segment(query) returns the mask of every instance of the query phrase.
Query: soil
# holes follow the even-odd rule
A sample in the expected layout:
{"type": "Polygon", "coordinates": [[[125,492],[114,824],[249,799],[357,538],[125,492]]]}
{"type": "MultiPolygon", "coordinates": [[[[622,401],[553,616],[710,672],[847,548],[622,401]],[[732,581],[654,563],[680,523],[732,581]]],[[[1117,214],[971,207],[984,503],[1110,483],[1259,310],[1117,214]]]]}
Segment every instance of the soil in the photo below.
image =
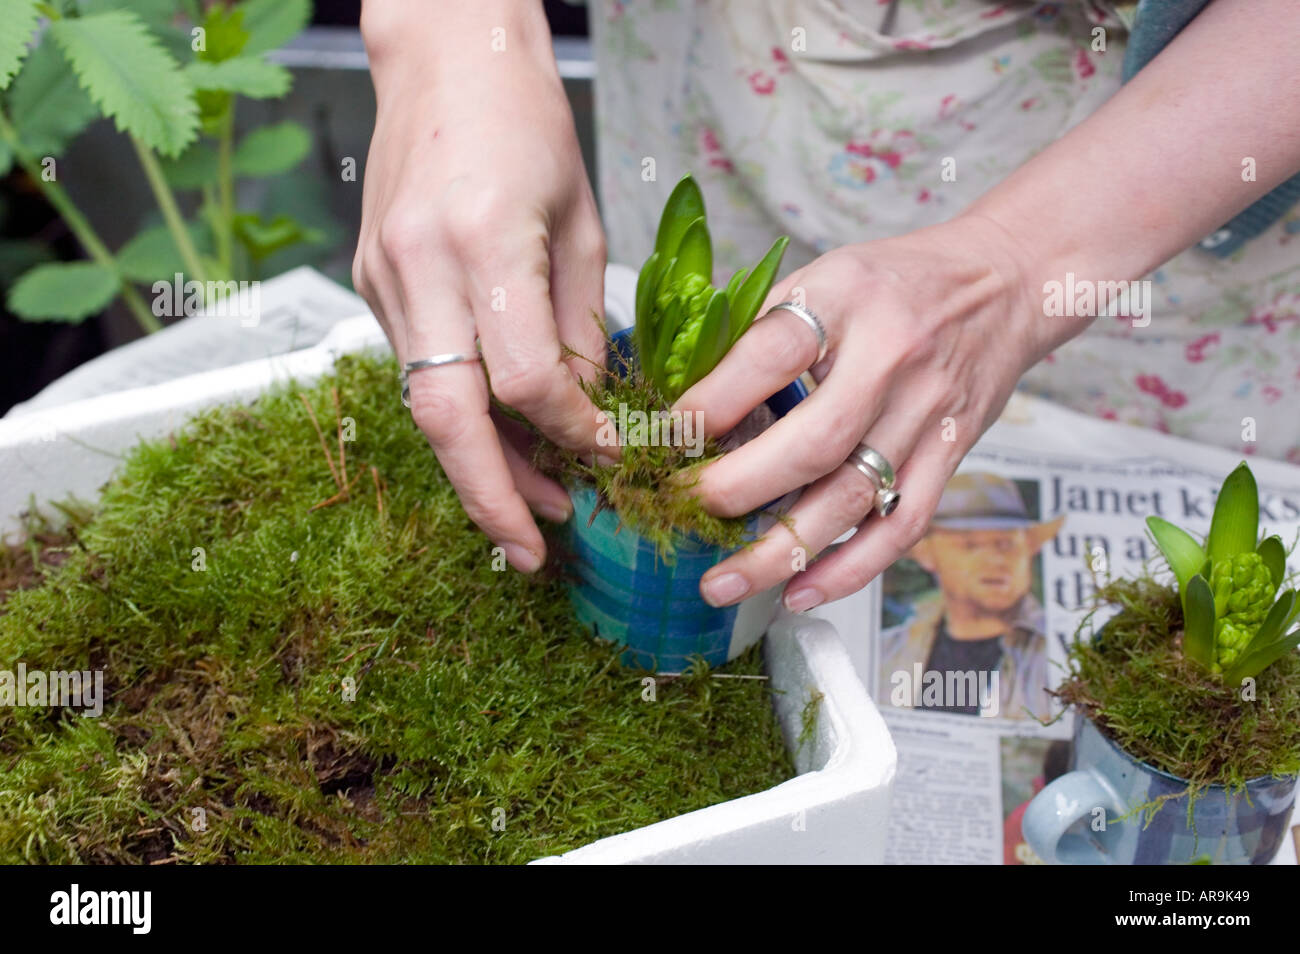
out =
{"type": "Polygon", "coordinates": [[[29,535],[25,541],[19,544],[7,542],[0,543],[0,606],[4,605],[12,592],[37,586],[42,581],[45,568],[57,568],[67,560],[66,548],[75,544],[74,535],[68,531],[41,530],[29,535]]]}

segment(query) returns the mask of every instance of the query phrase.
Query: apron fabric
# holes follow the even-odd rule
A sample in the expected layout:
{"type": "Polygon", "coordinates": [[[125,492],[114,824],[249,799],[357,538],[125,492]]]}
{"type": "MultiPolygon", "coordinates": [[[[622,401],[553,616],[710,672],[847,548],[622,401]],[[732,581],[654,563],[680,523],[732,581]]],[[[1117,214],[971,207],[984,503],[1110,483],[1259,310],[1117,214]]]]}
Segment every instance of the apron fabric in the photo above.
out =
{"type": "MultiPolygon", "coordinates": [[[[1088,115],[1119,90],[1127,35],[1116,5],[1098,0],[1048,2],[969,0],[593,0],[590,6],[597,75],[598,179],[611,259],[637,268],[651,248],[662,203],[676,180],[689,171],[699,180],[708,204],[718,278],[758,259],[777,234],[791,235],[785,272],[836,246],[893,236],[948,220],[1088,115]],[[1104,52],[1093,49],[1097,29],[1105,40],[1104,52]]],[[[1300,213],[1293,211],[1226,259],[1192,247],[1152,273],[1151,324],[1135,329],[1127,319],[1102,318],[1025,374],[1021,388],[1078,410],[1253,454],[1300,462],[1300,424],[1294,408],[1300,393],[1300,213]]],[[[1105,191],[1108,176],[1123,175],[1123,156],[1076,187],[1105,191]]]]}

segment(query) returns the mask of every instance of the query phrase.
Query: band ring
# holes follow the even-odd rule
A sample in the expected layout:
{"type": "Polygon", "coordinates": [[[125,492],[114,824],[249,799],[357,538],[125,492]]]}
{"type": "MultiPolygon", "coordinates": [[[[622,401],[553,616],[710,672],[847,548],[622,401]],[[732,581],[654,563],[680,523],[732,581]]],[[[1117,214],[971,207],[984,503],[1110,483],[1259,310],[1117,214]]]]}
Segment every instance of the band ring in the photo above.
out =
{"type": "Polygon", "coordinates": [[[853,466],[869,480],[876,489],[874,507],[881,517],[886,517],[896,509],[901,499],[901,495],[895,488],[896,476],[893,468],[884,456],[866,444],[860,444],[849,456],[846,462],[853,466]]]}
{"type": "Polygon", "coordinates": [[[863,443],[854,450],[851,456],[859,460],[875,471],[879,476],[881,485],[886,489],[892,489],[897,481],[894,469],[885,457],[867,444],[863,443]]]}
{"type": "Polygon", "coordinates": [[[820,363],[825,357],[828,349],[828,338],[824,327],[815,314],[805,307],[793,301],[786,301],[773,306],[761,317],[767,317],[778,311],[786,311],[796,316],[810,327],[817,336],[818,353],[814,364],[820,363]]]}
{"type": "Polygon", "coordinates": [[[399,375],[399,380],[401,384],[401,396],[403,405],[408,408],[411,406],[410,401],[409,376],[411,372],[432,368],[436,368],[459,363],[476,362],[480,360],[480,354],[476,353],[446,353],[412,361],[406,363],[399,375]]]}

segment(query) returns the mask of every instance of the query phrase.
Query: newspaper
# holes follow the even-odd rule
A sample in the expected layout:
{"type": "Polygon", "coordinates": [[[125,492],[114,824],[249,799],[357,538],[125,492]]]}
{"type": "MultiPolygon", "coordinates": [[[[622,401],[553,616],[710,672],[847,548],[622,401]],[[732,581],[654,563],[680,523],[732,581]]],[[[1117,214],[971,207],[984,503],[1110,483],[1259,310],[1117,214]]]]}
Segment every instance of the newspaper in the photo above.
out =
{"type": "MultiPolygon", "coordinates": [[[[1039,863],[1021,835],[1020,818],[1033,794],[1068,769],[1074,713],[1062,713],[1051,693],[1065,673],[1068,648],[1090,606],[1096,579],[1133,574],[1149,561],[1156,572],[1165,571],[1145,530],[1145,517],[1157,514],[1197,534],[1207,533],[1218,485],[1251,448],[1244,442],[1241,455],[1087,417],[1020,395],[965,460],[947,490],[926,538],[878,580],[876,598],[843,600],[824,611],[859,651],[856,665],[892,732],[900,756],[886,860],[891,863],[1039,863]]],[[[1289,544],[1300,532],[1300,469],[1277,461],[1251,460],[1261,492],[1261,524],[1289,544]]],[[[1300,816],[1295,816],[1275,863],[1295,865],[1300,816]]]]}

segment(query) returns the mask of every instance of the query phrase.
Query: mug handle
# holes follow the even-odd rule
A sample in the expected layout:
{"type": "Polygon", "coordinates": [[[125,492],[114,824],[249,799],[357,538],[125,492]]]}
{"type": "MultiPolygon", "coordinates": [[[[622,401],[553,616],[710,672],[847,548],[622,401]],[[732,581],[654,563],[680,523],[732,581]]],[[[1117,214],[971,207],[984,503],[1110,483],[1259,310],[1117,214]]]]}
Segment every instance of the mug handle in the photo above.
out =
{"type": "Polygon", "coordinates": [[[1113,864],[1118,862],[1106,848],[1108,828],[1091,839],[1066,833],[1080,819],[1090,822],[1097,808],[1104,808],[1108,818],[1123,814],[1118,797],[1105,779],[1094,771],[1084,769],[1069,772],[1044,787],[1030,802],[1022,818],[1022,832],[1030,848],[1045,864],[1113,864]]]}

